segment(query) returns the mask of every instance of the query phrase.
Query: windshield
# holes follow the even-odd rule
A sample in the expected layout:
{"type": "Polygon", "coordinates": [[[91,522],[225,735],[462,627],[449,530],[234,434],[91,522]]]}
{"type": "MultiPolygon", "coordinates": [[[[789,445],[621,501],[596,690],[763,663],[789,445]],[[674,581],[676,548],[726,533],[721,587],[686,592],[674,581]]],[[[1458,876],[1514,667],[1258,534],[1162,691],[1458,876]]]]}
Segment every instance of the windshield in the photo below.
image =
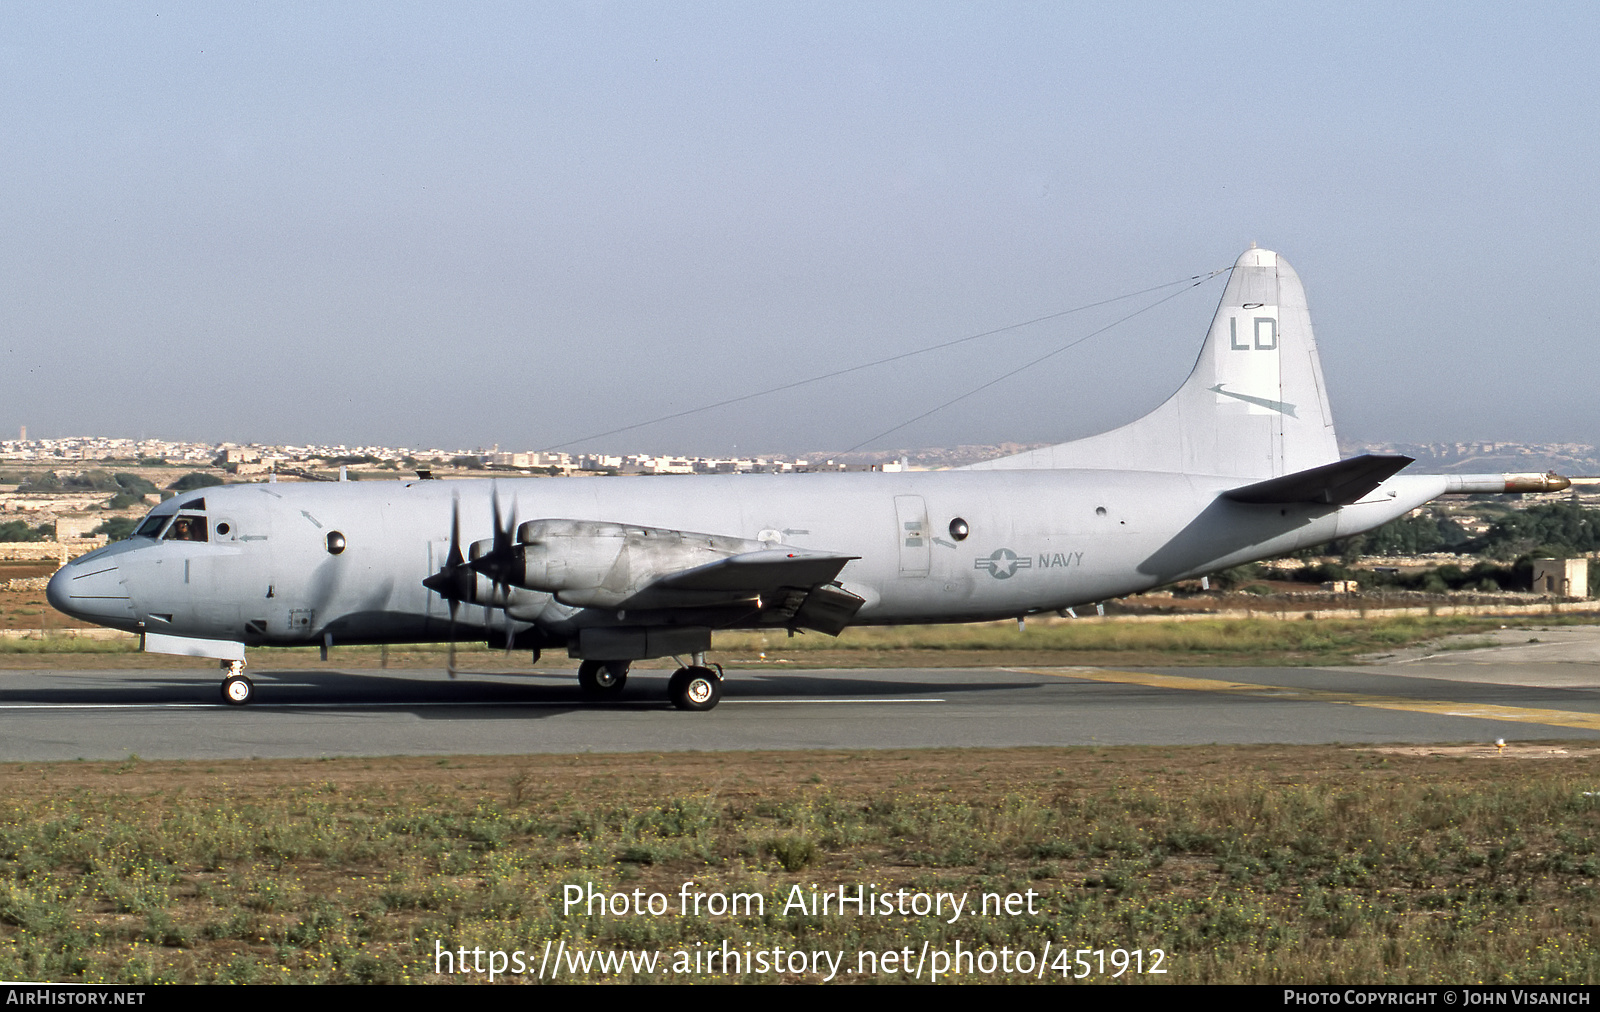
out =
{"type": "Polygon", "coordinates": [[[146,517],[133,533],[136,536],[158,537],[162,526],[171,518],[171,514],[165,514],[157,515],[153,514],[146,517]]]}

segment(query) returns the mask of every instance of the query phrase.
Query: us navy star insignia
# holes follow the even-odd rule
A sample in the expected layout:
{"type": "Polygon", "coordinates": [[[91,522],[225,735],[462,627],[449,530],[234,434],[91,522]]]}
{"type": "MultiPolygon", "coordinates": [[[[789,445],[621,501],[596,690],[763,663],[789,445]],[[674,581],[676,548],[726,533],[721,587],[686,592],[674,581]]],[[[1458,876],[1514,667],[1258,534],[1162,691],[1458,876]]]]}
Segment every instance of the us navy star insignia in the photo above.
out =
{"type": "Polygon", "coordinates": [[[1003,547],[993,552],[989,557],[975,560],[975,569],[986,570],[996,579],[1008,579],[1019,569],[1032,568],[1032,558],[1020,557],[1010,550],[1003,547]]]}

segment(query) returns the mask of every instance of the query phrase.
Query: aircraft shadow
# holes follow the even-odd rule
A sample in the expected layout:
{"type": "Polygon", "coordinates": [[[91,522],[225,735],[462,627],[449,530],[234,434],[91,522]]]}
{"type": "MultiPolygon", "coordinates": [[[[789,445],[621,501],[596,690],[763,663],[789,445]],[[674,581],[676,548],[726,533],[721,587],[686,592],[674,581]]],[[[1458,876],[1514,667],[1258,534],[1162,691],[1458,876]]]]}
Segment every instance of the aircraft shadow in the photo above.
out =
{"type": "MultiPolygon", "coordinates": [[[[448,720],[462,717],[528,720],[585,711],[673,710],[667,695],[667,672],[634,673],[619,698],[599,700],[584,697],[573,674],[564,673],[501,675],[466,672],[451,680],[441,672],[359,673],[325,670],[250,670],[257,693],[248,707],[230,707],[220,701],[221,675],[196,672],[145,672],[96,676],[89,684],[72,677],[50,685],[0,689],[0,706],[215,706],[221,712],[249,713],[289,706],[301,711],[374,712],[408,711],[418,718],[448,720]]],[[[866,700],[893,698],[937,698],[1030,689],[1057,682],[1013,679],[958,682],[877,677],[843,677],[797,672],[730,672],[724,688],[723,702],[764,699],[803,702],[809,699],[866,700]]]]}

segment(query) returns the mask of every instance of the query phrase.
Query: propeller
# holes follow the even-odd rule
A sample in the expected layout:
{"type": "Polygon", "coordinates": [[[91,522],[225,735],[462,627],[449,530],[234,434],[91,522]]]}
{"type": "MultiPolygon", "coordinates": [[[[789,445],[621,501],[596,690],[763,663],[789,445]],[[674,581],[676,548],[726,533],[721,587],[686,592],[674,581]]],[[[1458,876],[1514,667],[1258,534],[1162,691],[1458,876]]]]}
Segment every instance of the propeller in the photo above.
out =
{"type": "MultiPolygon", "coordinates": [[[[484,542],[476,542],[470,545],[466,554],[462,553],[458,495],[452,495],[450,547],[445,561],[440,570],[422,581],[424,586],[437,593],[448,602],[450,618],[449,647],[447,671],[451,678],[455,677],[456,628],[459,608],[462,603],[483,603],[485,630],[491,626],[493,609],[507,607],[513,587],[509,580],[515,560],[514,536],[517,524],[517,508],[514,496],[508,524],[503,521],[496,488],[492,489],[493,534],[486,547],[484,542]],[[479,599],[478,578],[480,574],[490,578],[492,589],[487,599],[479,599]]],[[[509,617],[506,623],[507,654],[511,651],[512,640],[509,617]]]]}
{"type": "MultiPolygon", "coordinates": [[[[488,578],[492,585],[490,601],[484,602],[484,625],[489,627],[492,607],[507,608],[514,586],[510,578],[517,563],[514,539],[518,523],[517,501],[514,495],[508,522],[503,522],[498,496],[497,486],[492,486],[491,498],[493,534],[486,549],[483,542],[476,542],[470,547],[467,566],[475,572],[488,578]]],[[[513,640],[510,620],[508,615],[505,626],[506,652],[508,657],[512,650],[513,640]]]]}
{"type": "Polygon", "coordinates": [[[445,562],[440,570],[422,581],[424,586],[437,593],[448,602],[449,622],[447,673],[453,680],[456,676],[455,658],[457,613],[461,602],[475,596],[477,573],[467,565],[460,546],[459,495],[452,493],[450,548],[445,562]]]}

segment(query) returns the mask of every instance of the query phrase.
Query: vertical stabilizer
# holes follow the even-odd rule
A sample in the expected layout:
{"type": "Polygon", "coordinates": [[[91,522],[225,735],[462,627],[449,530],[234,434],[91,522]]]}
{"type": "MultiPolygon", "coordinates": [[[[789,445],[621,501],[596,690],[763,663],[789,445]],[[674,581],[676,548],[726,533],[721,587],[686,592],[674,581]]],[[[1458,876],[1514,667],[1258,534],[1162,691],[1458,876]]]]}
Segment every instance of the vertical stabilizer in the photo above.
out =
{"type": "Polygon", "coordinates": [[[1238,258],[1194,370],[1180,389],[1156,410],[1126,426],[1083,439],[969,466],[973,469],[1072,468],[1161,471],[1266,479],[1338,461],[1335,436],[1303,287],[1291,266],[1273,251],[1251,248],[1238,258]]]}

